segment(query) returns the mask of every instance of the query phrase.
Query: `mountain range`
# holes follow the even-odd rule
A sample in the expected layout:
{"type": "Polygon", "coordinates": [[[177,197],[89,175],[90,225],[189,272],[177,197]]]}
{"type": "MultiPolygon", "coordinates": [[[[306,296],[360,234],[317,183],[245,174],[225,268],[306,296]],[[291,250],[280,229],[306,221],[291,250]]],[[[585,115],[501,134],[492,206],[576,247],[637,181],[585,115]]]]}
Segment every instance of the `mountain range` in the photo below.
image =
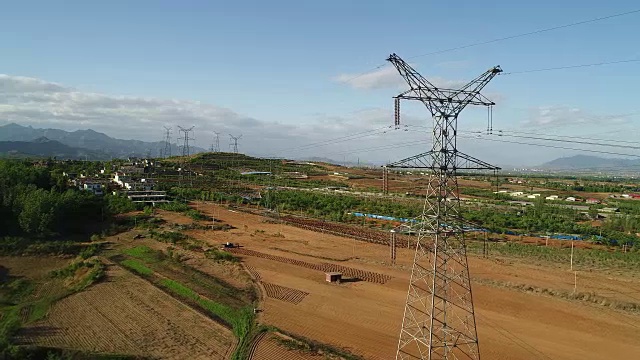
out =
{"type": "Polygon", "coordinates": [[[618,169],[623,170],[640,169],[640,159],[607,158],[603,158],[594,156],[580,155],[575,155],[575,156],[559,158],[543,164],[539,166],[540,168],[554,170],[614,170],[618,169]]]}
{"type": "MultiPolygon", "coordinates": [[[[0,127],[0,155],[7,156],[28,156],[79,159],[100,160],[112,158],[141,157],[159,157],[166,145],[163,141],[151,142],[117,139],[91,129],[72,131],[71,132],[58,129],[43,129],[11,123],[0,127]]],[[[640,170],[640,159],[606,158],[583,155],[577,155],[569,157],[563,157],[544,163],[536,168],[548,170],[566,170],[570,171],[587,170],[640,170]]],[[[342,164],[342,162],[331,159],[319,157],[308,157],[303,160],[342,164]]],[[[171,151],[173,155],[179,154],[180,149],[177,144],[171,144],[171,151]]],[[[196,153],[208,151],[202,148],[191,146],[190,153],[196,153]]],[[[357,166],[357,163],[349,162],[342,165],[357,166]]],[[[360,166],[373,166],[373,164],[361,163],[360,166]]]]}
{"type": "MultiPolygon", "coordinates": [[[[74,158],[79,157],[92,159],[138,157],[150,156],[155,157],[159,156],[165,145],[163,141],[153,142],[148,142],[137,140],[125,140],[113,138],[105,134],[89,129],[70,132],[58,129],[43,129],[11,123],[0,127],[0,152],[6,153],[8,148],[14,147],[13,151],[20,152],[25,155],[44,156],[57,156],[61,158],[74,158]],[[19,150],[27,150],[28,146],[33,146],[33,150],[23,153],[19,150]],[[3,144],[6,142],[19,142],[15,144],[3,144]],[[64,145],[69,148],[64,148],[59,145],[64,145]],[[33,144],[35,145],[28,145],[22,143],[33,144]]],[[[191,146],[189,152],[194,153],[207,151],[199,147],[191,146]]],[[[175,144],[171,144],[171,154],[179,154],[179,147],[175,144]]]]}

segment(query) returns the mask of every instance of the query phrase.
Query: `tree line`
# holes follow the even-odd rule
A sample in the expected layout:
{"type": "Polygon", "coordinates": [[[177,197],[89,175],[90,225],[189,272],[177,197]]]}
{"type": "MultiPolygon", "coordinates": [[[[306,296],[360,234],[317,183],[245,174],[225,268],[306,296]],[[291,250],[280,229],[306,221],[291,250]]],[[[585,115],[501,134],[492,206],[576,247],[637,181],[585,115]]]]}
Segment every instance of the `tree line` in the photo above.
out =
{"type": "Polygon", "coordinates": [[[90,192],[69,188],[60,168],[56,166],[34,166],[30,161],[0,160],[0,237],[11,236],[24,236],[35,239],[87,234],[94,230],[97,224],[107,219],[114,214],[135,209],[132,203],[127,199],[109,195],[102,197],[94,195],[90,192]]]}

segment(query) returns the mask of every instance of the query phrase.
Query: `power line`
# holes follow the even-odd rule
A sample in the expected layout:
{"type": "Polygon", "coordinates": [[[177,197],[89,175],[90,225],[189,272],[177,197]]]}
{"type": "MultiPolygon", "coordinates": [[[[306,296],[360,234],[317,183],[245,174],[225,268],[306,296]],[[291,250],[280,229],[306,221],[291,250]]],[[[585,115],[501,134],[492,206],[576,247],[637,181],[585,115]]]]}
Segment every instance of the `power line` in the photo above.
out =
{"type": "Polygon", "coordinates": [[[607,154],[611,155],[626,156],[640,158],[640,155],[629,154],[613,152],[606,151],[575,148],[559,146],[545,144],[541,144],[529,143],[517,141],[512,141],[501,139],[494,139],[490,138],[482,137],[460,136],[469,139],[474,139],[491,141],[498,142],[510,143],[514,144],[534,146],[550,148],[562,149],[567,150],[581,151],[595,153],[607,154]]]}
{"type": "Polygon", "coordinates": [[[289,151],[296,150],[301,151],[308,150],[312,148],[319,147],[342,142],[370,136],[375,135],[378,133],[384,133],[391,128],[388,126],[386,126],[370,130],[356,133],[322,141],[304,145],[276,150],[275,153],[279,153],[285,151],[289,151]]]}
{"type": "Polygon", "coordinates": [[[619,143],[637,144],[637,141],[631,141],[614,139],[610,139],[596,138],[580,136],[562,135],[555,135],[547,134],[532,132],[521,131],[511,130],[494,130],[494,135],[496,132],[501,133],[509,133],[533,135],[559,137],[573,139],[589,140],[596,141],[613,141],[619,143]]]}
{"type": "MultiPolygon", "coordinates": [[[[409,57],[406,59],[411,59],[454,51],[504,41],[543,33],[586,24],[633,14],[640,13],[640,9],[629,11],[610,15],[552,27],[513,35],[469,44],[422,54],[409,57]]],[[[640,61],[640,59],[630,59],[632,60],[611,61],[613,62],[591,64],[577,65],[555,68],[530,70],[519,72],[502,73],[503,75],[554,70],[593,66],[607,65],[628,62],[633,62],[640,61]]],[[[387,65],[385,62],[345,80],[341,81],[343,83],[348,83],[379,69],[387,65]]]]}
{"type": "MultiPolygon", "coordinates": [[[[610,147],[627,149],[640,150],[640,146],[624,145],[613,144],[599,143],[585,141],[565,139],[558,139],[546,137],[527,136],[523,135],[499,134],[490,134],[488,135],[510,137],[527,139],[536,140],[548,141],[570,143],[583,144],[597,146],[610,147]]],[[[463,131],[461,130],[460,132],[472,133],[473,132],[463,131]]],[[[482,133],[477,135],[483,135],[482,133]]]]}
{"type": "Polygon", "coordinates": [[[500,75],[506,75],[521,74],[541,72],[550,71],[570,69],[590,67],[601,66],[616,64],[638,62],[640,62],[640,59],[626,59],[628,60],[623,60],[604,62],[586,64],[582,64],[565,66],[546,68],[519,71],[503,73],[500,75]]]}
{"type": "Polygon", "coordinates": [[[507,40],[529,36],[552,31],[567,28],[614,18],[633,14],[640,13],[640,9],[634,10],[611,15],[562,25],[533,31],[509,36],[485,41],[478,42],[456,47],[441,50],[423,54],[410,57],[408,58],[410,59],[443,53],[477,46],[484,45],[507,40]]]}

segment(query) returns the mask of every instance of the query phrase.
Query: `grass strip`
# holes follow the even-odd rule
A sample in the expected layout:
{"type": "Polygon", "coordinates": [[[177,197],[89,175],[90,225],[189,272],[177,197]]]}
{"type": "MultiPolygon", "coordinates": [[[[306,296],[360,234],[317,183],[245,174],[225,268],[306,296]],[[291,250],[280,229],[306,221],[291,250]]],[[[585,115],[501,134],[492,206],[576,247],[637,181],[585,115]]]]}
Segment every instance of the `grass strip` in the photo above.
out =
{"type": "Polygon", "coordinates": [[[142,260],[146,262],[156,262],[161,259],[161,252],[156,251],[146,246],[137,246],[137,247],[126,249],[122,251],[125,254],[132,257],[142,260]]]}
{"type": "Polygon", "coordinates": [[[160,285],[179,296],[193,301],[200,307],[221,319],[232,327],[234,335],[238,338],[238,345],[232,359],[237,360],[245,359],[248,353],[250,335],[252,331],[254,322],[254,315],[252,309],[247,307],[237,310],[202,297],[197,293],[188,287],[180,283],[170,279],[160,279],[160,285]]]}
{"type": "Polygon", "coordinates": [[[153,274],[153,270],[152,270],[137,260],[131,259],[126,259],[128,260],[123,260],[120,264],[125,267],[141,275],[145,276],[149,276],[153,274]]]}

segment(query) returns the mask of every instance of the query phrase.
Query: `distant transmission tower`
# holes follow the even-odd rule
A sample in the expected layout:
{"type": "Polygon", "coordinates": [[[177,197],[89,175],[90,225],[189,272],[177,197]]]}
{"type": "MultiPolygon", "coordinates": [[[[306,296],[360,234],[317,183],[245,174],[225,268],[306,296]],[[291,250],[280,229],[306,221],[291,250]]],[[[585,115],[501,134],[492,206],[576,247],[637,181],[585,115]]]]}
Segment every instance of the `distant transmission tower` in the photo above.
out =
{"type": "Polygon", "coordinates": [[[164,126],[165,134],[164,143],[164,147],[163,156],[169,158],[167,157],[171,157],[171,136],[172,128],[170,127],[164,126]]]}
{"type": "Polygon", "coordinates": [[[238,153],[238,140],[243,137],[240,135],[236,137],[230,134],[229,133],[230,138],[230,142],[231,141],[229,145],[230,148],[233,147],[233,153],[238,153]]]}
{"type": "Polygon", "coordinates": [[[193,138],[188,134],[193,131],[194,127],[194,126],[191,127],[187,129],[180,126],[178,126],[180,132],[184,134],[182,149],[182,156],[189,156],[190,154],[189,140],[193,140],[193,138]]]}
{"type": "Polygon", "coordinates": [[[184,180],[184,175],[186,172],[188,183],[192,186],[190,166],[189,167],[190,162],[187,158],[189,157],[190,153],[189,140],[194,140],[189,134],[194,130],[194,126],[189,128],[185,128],[178,126],[180,132],[184,134],[182,149],[181,169],[179,181],[179,186],[182,187],[184,180]]]}
{"type": "Polygon", "coordinates": [[[216,152],[220,152],[219,136],[220,134],[219,132],[215,132],[214,130],[215,138],[215,142],[213,146],[212,147],[212,151],[218,153],[216,152]]]}
{"type": "Polygon", "coordinates": [[[479,93],[501,70],[498,66],[490,69],[458,90],[437,88],[394,53],[386,60],[392,63],[411,88],[395,97],[395,127],[400,125],[400,100],[419,100],[426,106],[433,118],[432,140],[433,144],[430,151],[387,165],[391,168],[420,168],[431,169],[424,209],[419,225],[418,238],[397,352],[396,359],[479,359],[480,357],[465,241],[463,237],[464,228],[460,210],[456,172],[461,169],[490,169],[494,171],[498,168],[458,151],[456,147],[458,114],[468,105],[494,106],[493,102],[479,93]]]}

